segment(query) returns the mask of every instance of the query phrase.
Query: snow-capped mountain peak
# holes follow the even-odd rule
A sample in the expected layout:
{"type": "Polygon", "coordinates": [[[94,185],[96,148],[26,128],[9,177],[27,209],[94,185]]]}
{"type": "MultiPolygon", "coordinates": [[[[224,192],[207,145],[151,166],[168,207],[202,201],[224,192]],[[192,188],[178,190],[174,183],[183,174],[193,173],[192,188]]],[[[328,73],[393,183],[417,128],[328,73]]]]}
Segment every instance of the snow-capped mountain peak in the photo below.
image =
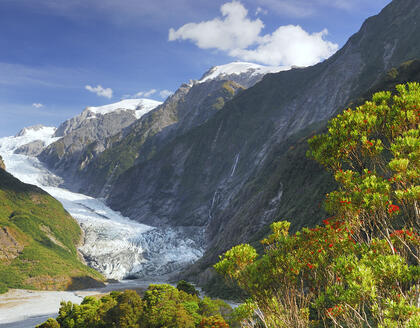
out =
{"type": "Polygon", "coordinates": [[[40,135],[42,140],[42,136],[46,135],[50,135],[53,134],[56,128],[54,127],[47,127],[43,125],[39,124],[23,128],[17,135],[16,133],[16,137],[29,136],[35,137],[40,135]]]}
{"type": "Polygon", "coordinates": [[[212,67],[209,71],[206,72],[198,82],[202,83],[210,80],[227,78],[233,75],[240,75],[245,74],[251,77],[264,75],[268,73],[274,73],[285,70],[289,69],[289,67],[279,66],[281,67],[267,66],[259,65],[254,63],[242,62],[233,62],[228,64],[217,66],[212,67]]]}
{"type": "Polygon", "coordinates": [[[94,107],[88,107],[85,109],[95,114],[102,114],[102,115],[113,112],[119,110],[135,110],[135,114],[137,119],[138,119],[143,115],[160,105],[163,103],[155,100],[142,98],[143,99],[125,99],[118,102],[102,106],[94,107]]]}

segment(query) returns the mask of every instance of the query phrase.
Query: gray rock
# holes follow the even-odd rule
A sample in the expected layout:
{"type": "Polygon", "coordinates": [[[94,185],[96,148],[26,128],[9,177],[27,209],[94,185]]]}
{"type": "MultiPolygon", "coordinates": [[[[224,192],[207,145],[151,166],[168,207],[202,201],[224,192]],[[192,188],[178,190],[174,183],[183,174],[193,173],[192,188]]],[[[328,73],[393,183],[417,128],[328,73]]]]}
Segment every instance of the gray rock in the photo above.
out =
{"type": "Polygon", "coordinates": [[[31,142],[20,147],[15,150],[14,153],[19,154],[21,154],[29,156],[38,156],[43,150],[45,146],[44,142],[40,140],[36,140],[36,141],[31,142]]]}
{"type": "Polygon", "coordinates": [[[0,157],[0,169],[6,170],[6,167],[3,160],[1,156],[0,157]]]}
{"type": "Polygon", "coordinates": [[[89,149],[91,156],[101,152],[105,149],[104,143],[107,137],[113,136],[134,122],[136,118],[134,111],[120,110],[103,115],[95,114],[86,109],[79,115],[63,123],[56,131],[55,136],[63,136],[59,140],[53,143],[43,150],[38,158],[45,163],[58,174],[69,180],[74,174],[86,164],[89,158],[82,158],[83,151],[93,143],[96,142],[95,146],[89,149]]]}

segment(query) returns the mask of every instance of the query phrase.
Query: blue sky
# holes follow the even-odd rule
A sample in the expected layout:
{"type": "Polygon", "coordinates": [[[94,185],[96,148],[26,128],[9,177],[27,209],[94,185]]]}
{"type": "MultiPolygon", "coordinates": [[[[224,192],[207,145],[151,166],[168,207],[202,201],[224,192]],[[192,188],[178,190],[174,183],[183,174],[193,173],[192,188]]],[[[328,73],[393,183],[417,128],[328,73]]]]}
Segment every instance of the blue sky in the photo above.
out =
{"type": "Polygon", "coordinates": [[[377,14],[391,0],[224,0],[42,0],[0,0],[0,136],[12,135],[25,126],[36,124],[57,125],[66,119],[79,113],[87,106],[97,106],[118,101],[124,97],[141,95],[160,100],[184,82],[199,78],[211,66],[224,64],[237,60],[243,60],[270,65],[296,65],[305,66],[326,58],[343,45],[352,34],[356,32],[367,17],[377,14]]]}

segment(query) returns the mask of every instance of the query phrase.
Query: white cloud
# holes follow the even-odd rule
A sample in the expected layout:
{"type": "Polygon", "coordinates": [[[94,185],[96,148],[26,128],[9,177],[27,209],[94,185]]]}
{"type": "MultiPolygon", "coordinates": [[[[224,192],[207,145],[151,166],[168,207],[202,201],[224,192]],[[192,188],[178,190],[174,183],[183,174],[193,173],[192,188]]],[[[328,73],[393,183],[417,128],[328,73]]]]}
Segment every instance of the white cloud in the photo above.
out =
{"type": "Polygon", "coordinates": [[[40,103],[33,103],[32,106],[38,109],[44,107],[44,105],[40,103]]]}
{"type": "Polygon", "coordinates": [[[317,33],[308,33],[299,26],[289,25],[280,27],[271,34],[261,35],[261,31],[264,25],[261,19],[251,20],[247,17],[248,11],[238,0],[223,5],[220,9],[225,19],[216,18],[210,21],[198,23],[188,23],[177,30],[169,29],[169,41],[180,39],[193,41],[198,47],[205,49],[212,48],[224,51],[229,55],[238,59],[257,62],[268,65],[303,66],[309,66],[329,57],[338,49],[338,45],[324,39],[329,32],[325,29],[317,33]]]}
{"type": "Polygon", "coordinates": [[[204,49],[215,48],[225,51],[238,48],[243,49],[255,44],[259,40],[259,35],[264,25],[259,18],[253,21],[247,18],[248,12],[244,6],[239,1],[232,1],[221,6],[222,19],[218,18],[208,21],[197,23],[187,23],[177,30],[171,28],[169,31],[169,41],[174,41],[178,39],[185,40],[191,40],[199,47],[204,49]]]}
{"type": "Polygon", "coordinates": [[[152,89],[148,91],[141,91],[137,93],[132,97],[135,98],[141,98],[146,97],[146,98],[151,96],[157,92],[157,90],[156,89],[152,89]]]}
{"type": "Polygon", "coordinates": [[[230,52],[231,55],[247,61],[255,61],[270,65],[301,66],[308,66],[313,65],[324,59],[329,57],[338,49],[338,45],[324,40],[328,32],[326,29],[317,33],[310,34],[304,30],[299,26],[291,25],[279,27],[274,33],[265,36],[263,40],[256,49],[235,49],[230,52]]]}
{"type": "Polygon", "coordinates": [[[174,92],[167,90],[162,90],[161,92],[160,90],[160,94],[159,92],[161,98],[164,99],[172,95],[174,92]]]}
{"type": "Polygon", "coordinates": [[[105,97],[109,99],[112,98],[113,92],[114,91],[110,88],[104,88],[100,85],[93,87],[89,85],[86,85],[85,88],[87,90],[98,95],[99,96],[105,97]]]}

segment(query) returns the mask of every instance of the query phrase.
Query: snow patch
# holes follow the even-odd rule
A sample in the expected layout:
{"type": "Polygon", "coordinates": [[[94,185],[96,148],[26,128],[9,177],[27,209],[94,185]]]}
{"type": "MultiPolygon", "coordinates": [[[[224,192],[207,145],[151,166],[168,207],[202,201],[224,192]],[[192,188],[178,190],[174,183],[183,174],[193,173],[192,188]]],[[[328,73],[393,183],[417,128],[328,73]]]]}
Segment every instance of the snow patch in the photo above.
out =
{"type": "Polygon", "coordinates": [[[163,103],[155,100],[142,98],[143,99],[127,99],[114,103],[102,106],[96,107],[88,107],[85,109],[95,114],[102,114],[102,115],[120,110],[131,110],[135,111],[136,118],[138,119],[142,116],[155,108],[163,103]]]}
{"type": "Polygon", "coordinates": [[[270,73],[276,73],[285,70],[289,69],[289,67],[264,66],[252,63],[242,62],[235,62],[224,65],[216,66],[212,68],[207,72],[203,76],[198,82],[201,83],[226,76],[233,75],[239,75],[245,73],[251,74],[249,76],[264,75],[270,73]]]}

